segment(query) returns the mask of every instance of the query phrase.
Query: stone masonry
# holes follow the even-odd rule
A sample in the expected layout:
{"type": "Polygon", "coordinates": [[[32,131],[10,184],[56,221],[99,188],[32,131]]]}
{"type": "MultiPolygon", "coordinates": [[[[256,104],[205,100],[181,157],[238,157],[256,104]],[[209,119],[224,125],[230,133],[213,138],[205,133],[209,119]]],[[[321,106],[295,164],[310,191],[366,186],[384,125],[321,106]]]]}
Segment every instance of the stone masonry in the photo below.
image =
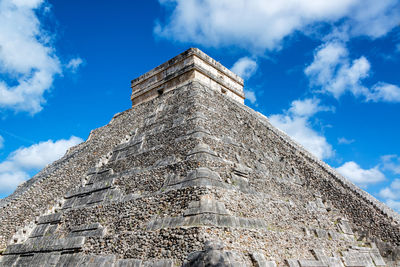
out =
{"type": "Polygon", "coordinates": [[[132,108],[114,116],[108,125],[92,131],[87,141],[70,149],[63,158],[50,165],[24,184],[20,185],[12,195],[0,201],[0,266],[266,266],[315,267],[400,266],[400,216],[338,174],[335,170],[316,158],[269,123],[268,118],[243,105],[243,80],[197,49],[190,49],[132,82],[132,108]]]}

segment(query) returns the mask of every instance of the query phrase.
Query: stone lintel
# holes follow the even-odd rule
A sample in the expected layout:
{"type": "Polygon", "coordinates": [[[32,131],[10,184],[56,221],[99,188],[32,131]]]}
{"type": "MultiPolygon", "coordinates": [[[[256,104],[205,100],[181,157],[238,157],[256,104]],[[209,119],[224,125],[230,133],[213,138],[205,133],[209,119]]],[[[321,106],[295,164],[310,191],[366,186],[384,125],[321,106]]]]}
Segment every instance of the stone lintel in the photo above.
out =
{"type": "Polygon", "coordinates": [[[196,48],[191,48],[143,75],[131,81],[132,93],[131,98],[133,106],[152,99],[165,92],[192,81],[198,81],[208,86],[213,89],[222,93],[241,103],[244,103],[243,79],[238,76],[204,53],[196,48]]]}

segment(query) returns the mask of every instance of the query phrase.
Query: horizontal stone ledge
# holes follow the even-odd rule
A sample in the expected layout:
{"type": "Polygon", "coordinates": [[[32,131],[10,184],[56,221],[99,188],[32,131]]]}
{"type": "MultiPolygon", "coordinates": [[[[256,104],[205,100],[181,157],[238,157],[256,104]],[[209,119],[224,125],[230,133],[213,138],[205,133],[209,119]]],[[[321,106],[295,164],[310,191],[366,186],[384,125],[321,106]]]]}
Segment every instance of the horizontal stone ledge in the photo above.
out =
{"type": "Polygon", "coordinates": [[[328,264],[321,261],[315,260],[299,260],[299,265],[302,267],[328,267],[328,264]]]}
{"type": "Polygon", "coordinates": [[[93,223],[95,224],[91,224],[79,226],[72,229],[68,236],[69,237],[83,236],[87,237],[100,236],[104,236],[106,229],[102,227],[99,223],[93,223]]]}
{"type": "MultiPolygon", "coordinates": [[[[16,262],[15,266],[32,266],[39,267],[52,266],[56,266],[57,262],[59,261],[61,254],[58,252],[55,253],[38,253],[31,256],[27,256],[19,257],[18,261],[16,262]]],[[[12,265],[7,265],[10,266],[12,265]]]]}
{"type": "Polygon", "coordinates": [[[95,183],[94,183],[90,185],[78,188],[66,194],[65,197],[67,199],[77,196],[89,194],[94,192],[107,189],[112,187],[114,183],[115,179],[113,178],[99,182],[95,183]]]}
{"type": "Polygon", "coordinates": [[[61,255],[61,256],[57,264],[57,266],[114,266],[114,262],[116,261],[116,256],[114,255],[88,255],[76,254],[73,254],[69,255],[61,255]]]}
{"type": "Polygon", "coordinates": [[[53,214],[41,216],[38,219],[37,225],[38,224],[57,223],[60,222],[62,215],[62,213],[55,213],[53,214]]]}
{"type": "Polygon", "coordinates": [[[95,223],[91,224],[88,224],[75,227],[71,229],[71,232],[78,232],[82,231],[95,230],[102,227],[100,223],[95,223]]]}
{"type": "Polygon", "coordinates": [[[195,148],[188,153],[187,156],[195,155],[196,154],[203,153],[208,154],[212,156],[218,157],[218,154],[211,150],[209,146],[205,144],[198,144],[195,148]]]}
{"type": "Polygon", "coordinates": [[[30,238],[40,237],[44,235],[49,225],[47,224],[39,224],[41,225],[37,225],[32,232],[30,236],[30,238]]]}
{"type": "Polygon", "coordinates": [[[105,176],[106,175],[111,175],[113,174],[113,170],[109,168],[103,169],[101,169],[97,167],[93,167],[88,170],[87,175],[101,175],[105,176]]]}
{"type": "Polygon", "coordinates": [[[201,139],[207,137],[211,139],[217,140],[216,139],[216,137],[207,132],[201,131],[192,131],[190,133],[176,138],[175,141],[176,143],[181,142],[186,140],[197,139],[201,139]]]}
{"type": "Polygon", "coordinates": [[[174,261],[170,259],[158,259],[146,261],[143,261],[139,259],[120,259],[115,263],[115,267],[175,267],[176,265],[174,261]]]}
{"type": "Polygon", "coordinates": [[[19,244],[9,245],[3,255],[19,254],[23,254],[39,252],[50,252],[55,251],[74,250],[82,248],[85,241],[85,237],[73,237],[60,239],[56,239],[53,237],[45,237],[29,240],[23,244],[19,244]]]}
{"type": "Polygon", "coordinates": [[[166,228],[187,227],[209,226],[224,227],[242,228],[251,229],[263,229],[268,227],[264,220],[260,219],[247,218],[231,216],[218,215],[214,214],[205,213],[197,215],[184,217],[169,217],[157,219],[149,222],[147,226],[147,230],[152,231],[166,228]]]}
{"type": "Polygon", "coordinates": [[[191,216],[200,214],[209,213],[218,215],[222,215],[229,216],[231,215],[226,208],[224,204],[224,203],[217,201],[213,199],[201,199],[200,201],[196,201],[189,203],[189,205],[188,209],[184,212],[184,216],[191,216]]]}

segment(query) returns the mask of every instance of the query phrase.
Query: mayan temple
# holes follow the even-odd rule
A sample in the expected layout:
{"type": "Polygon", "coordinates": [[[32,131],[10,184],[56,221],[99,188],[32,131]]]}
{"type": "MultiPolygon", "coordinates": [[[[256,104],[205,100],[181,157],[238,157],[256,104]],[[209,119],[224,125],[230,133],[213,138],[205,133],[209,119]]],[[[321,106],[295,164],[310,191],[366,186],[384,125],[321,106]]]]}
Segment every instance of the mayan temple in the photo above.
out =
{"type": "Polygon", "coordinates": [[[400,266],[400,216],[389,208],[341,176],[332,168],[312,155],[282,132],[271,125],[268,118],[244,105],[243,80],[219,63],[196,48],[192,48],[132,81],[132,108],[115,115],[108,125],[91,131],[87,141],[70,149],[63,158],[46,167],[34,177],[18,187],[12,195],[0,201],[0,266],[169,266],[348,267],[400,266]]]}

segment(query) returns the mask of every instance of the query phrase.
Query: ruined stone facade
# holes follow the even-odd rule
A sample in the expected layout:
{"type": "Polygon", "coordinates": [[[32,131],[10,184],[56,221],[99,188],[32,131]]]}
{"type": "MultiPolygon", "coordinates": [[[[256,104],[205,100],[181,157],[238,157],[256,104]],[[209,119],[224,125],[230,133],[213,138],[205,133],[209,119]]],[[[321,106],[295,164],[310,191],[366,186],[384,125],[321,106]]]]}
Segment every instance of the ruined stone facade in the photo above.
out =
{"type": "Polygon", "coordinates": [[[200,63],[192,63],[205,54],[196,49],[191,49],[133,81],[133,108],[115,115],[109,124],[93,131],[87,141],[69,150],[65,156],[22,185],[9,197],[0,201],[0,266],[272,266],[311,267],[400,266],[400,220],[399,215],[348,181],[271,125],[267,118],[242,104],[242,80],[207,56],[203,56],[200,63]]]}

